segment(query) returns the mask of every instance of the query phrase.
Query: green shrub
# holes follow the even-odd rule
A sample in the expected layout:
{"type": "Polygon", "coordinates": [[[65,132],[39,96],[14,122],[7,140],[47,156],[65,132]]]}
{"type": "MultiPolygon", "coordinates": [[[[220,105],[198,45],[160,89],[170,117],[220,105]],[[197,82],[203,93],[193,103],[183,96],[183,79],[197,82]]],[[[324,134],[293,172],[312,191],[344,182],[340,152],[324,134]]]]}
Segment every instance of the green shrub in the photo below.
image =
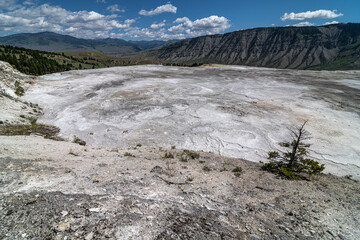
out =
{"type": "Polygon", "coordinates": [[[236,177],[240,177],[240,176],[242,172],[242,168],[241,167],[237,167],[232,170],[232,171],[236,177]]]}
{"type": "Polygon", "coordinates": [[[233,169],[232,172],[235,172],[233,173],[237,172],[241,173],[242,172],[242,168],[241,167],[237,167],[233,169]]]}
{"type": "Polygon", "coordinates": [[[273,173],[278,171],[278,167],[276,162],[268,162],[270,163],[266,163],[261,166],[261,169],[265,171],[273,172],[273,173]]]}
{"type": "Polygon", "coordinates": [[[169,158],[174,159],[174,155],[170,152],[166,152],[164,156],[164,158],[169,158]]]}
{"type": "Polygon", "coordinates": [[[316,175],[320,173],[325,169],[324,164],[320,165],[319,162],[309,159],[301,159],[302,169],[303,167],[302,171],[310,175],[316,175]]]}
{"type": "Polygon", "coordinates": [[[74,138],[73,143],[76,143],[80,145],[85,146],[86,144],[86,142],[78,137],[74,135],[74,138]]]}
{"type": "Polygon", "coordinates": [[[18,86],[15,91],[15,94],[19,96],[23,96],[25,92],[23,88],[20,86],[18,86]]]}
{"type": "Polygon", "coordinates": [[[234,174],[236,177],[240,177],[241,176],[241,172],[234,172],[234,174]]]}
{"type": "Polygon", "coordinates": [[[282,167],[281,169],[280,167],[280,172],[286,177],[289,179],[294,180],[299,180],[299,177],[295,175],[295,174],[292,169],[284,167],[282,167]]]}
{"type": "Polygon", "coordinates": [[[131,157],[135,157],[136,156],[128,152],[125,152],[124,156],[127,157],[127,156],[131,157]]]}
{"type": "Polygon", "coordinates": [[[268,159],[272,159],[276,158],[280,156],[278,152],[274,151],[270,152],[268,154],[268,159]]]}
{"type": "Polygon", "coordinates": [[[194,151],[186,150],[185,150],[182,152],[192,159],[198,159],[200,156],[200,154],[194,151]]]}
{"type": "Polygon", "coordinates": [[[207,171],[208,172],[212,170],[207,166],[204,166],[202,169],[203,171],[207,171]]]}
{"type": "Polygon", "coordinates": [[[325,169],[324,164],[320,165],[317,161],[307,158],[308,153],[308,149],[310,146],[310,144],[306,144],[301,141],[305,140],[309,138],[309,133],[303,128],[307,122],[306,120],[301,127],[297,127],[295,130],[291,130],[292,134],[294,138],[291,143],[292,151],[283,152],[280,156],[279,152],[273,151],[268,153],[268,159],[271,159],[271,162],[263,164],[261,167],[262,170],[268,171],[273,173],[277,173],[289,179],[294,180],[298,180],[303,174],[307,174],[310,176],[319,174],[325,169]]]}

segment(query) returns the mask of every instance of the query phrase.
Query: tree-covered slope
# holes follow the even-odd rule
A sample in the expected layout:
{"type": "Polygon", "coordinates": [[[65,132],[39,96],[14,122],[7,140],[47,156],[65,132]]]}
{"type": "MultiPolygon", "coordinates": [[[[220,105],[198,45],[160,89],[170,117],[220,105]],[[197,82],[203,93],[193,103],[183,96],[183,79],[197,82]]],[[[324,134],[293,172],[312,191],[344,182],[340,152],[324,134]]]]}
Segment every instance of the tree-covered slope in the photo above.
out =
{"type": "Polygon", "coordinates": [[[0,45],[0,61],[4,61],[9,63],[20,72],[31,75],[40,75],[71,70],[82,69],[90,69],[117,66],[123,66],[139,64],[156,63],[156,59],[149,62],[147,59],[132,59],[126,58],[122,59],[114,56],[110,56],[96,52],[84,51],[62,52],[48,52],[16,47],[10,46],[4,46],[0,45]]]}

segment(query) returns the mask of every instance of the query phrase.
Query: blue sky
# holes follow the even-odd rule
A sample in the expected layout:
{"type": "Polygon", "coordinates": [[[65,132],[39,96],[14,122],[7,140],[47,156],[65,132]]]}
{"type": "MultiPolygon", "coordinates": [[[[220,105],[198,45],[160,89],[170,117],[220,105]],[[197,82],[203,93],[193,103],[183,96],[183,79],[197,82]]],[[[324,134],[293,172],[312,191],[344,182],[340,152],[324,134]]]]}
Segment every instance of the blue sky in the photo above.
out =
{"type": "Polygon", "coordinates": [[[16,33],[50,31],[82,38],[119,38],[137,40],[161,39],[161,40],[186,38],[209,34],[221,33],[256,27],[289,26],[317,26],[332,23],[360,22],[360,0],[298,0],[294,1],[276,0],[271,1],[267,0],[177,0],[170,1],[154,0],[133,0],[129,1],[117,0],[0,0],[0,35],[3,36],[16,33]]]}

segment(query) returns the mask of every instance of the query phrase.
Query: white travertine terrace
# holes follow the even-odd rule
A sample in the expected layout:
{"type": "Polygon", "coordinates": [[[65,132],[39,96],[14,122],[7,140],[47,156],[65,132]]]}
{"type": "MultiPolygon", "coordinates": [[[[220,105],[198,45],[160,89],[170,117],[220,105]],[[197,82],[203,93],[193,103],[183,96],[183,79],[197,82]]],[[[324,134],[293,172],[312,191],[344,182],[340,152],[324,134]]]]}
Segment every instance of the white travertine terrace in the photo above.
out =
{"type": "Polygon", "coordinates": [[[46,114],[39,121],[60,127],[62,136],[71,140],[74,134],[94,146],[133,146],[139,143],[150,146],[169,147],[174,145],[178,148],[209,151],[228,156],[243,158],[252,161],[266,161],[267,152],[274,149],[286,150],[277,143],[289,140],[288,127],[301,124],[304,120],[308,120],[307,129],[312,135],[312,156],[326,165],[327,171],[341,175],[351,174],[360,179],[360,71],[304,71],[216,65],[211,67],[195,68],[169,67],[149,65],[66,72],[48,75],[39,78],[36,85],[27,91],[25,99],[43,106],[46,114]]]}

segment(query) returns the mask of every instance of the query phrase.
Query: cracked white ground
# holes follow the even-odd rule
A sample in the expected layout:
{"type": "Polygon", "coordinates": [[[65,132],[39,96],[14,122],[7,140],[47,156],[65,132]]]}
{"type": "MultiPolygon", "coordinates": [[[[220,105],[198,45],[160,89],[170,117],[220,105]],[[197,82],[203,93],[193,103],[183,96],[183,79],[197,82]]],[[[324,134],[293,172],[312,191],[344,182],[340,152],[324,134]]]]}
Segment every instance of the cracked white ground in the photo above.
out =
{"type": "Polygon", "coordinates": [[[25,100],[40,104],[46,110],[39,122],[61,127],[61,136],[71,140],[75,134],[92,146],[122,147],[140,144],[150,146],[166,147],[175,146],[179,148],[208,151],[231,157],[243,158],[252,161],[266,161],[267,152],[275,149],[284,150],[278,143],[290,140],[288,127],[301,124],[305,120],[309,121],[306,128],[312,135],[311,156],[325,164],[327,172],[339,175],[352,175],[356,180],[360,178],[360,71],[300,71],[217,65],[210,68],[187,68],[149,65],[66,72],[39,77],[36,84],[27,91],[25,100]]]}

